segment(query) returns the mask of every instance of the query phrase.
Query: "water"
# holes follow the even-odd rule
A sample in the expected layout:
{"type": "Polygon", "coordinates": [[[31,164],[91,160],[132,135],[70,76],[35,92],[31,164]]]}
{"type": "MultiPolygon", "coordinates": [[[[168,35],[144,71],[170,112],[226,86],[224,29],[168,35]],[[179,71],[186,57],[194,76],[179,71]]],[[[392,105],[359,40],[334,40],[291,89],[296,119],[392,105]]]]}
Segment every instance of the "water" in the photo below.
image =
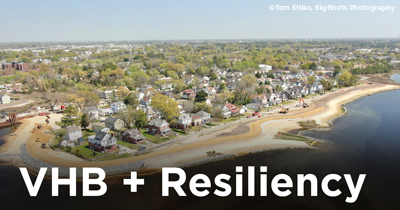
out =
{"type": "Polygon", "coordinates": [[[398,82],[400,82],[400,74],[393,74],[393,76],[392,74],[390,78],[398,82]]]}
{"type": "MultiPolygon", "coordinates": [[[[14,131],[16,131],[14,130],[18,127],[14,125],[15,126],[6,126],[0,127],[0,137],[2,137],[14,131]]],[[[4,139],[2,138],[0,138],[0,145],[1,147],[4,143],[4,139]]]]}
{"type": "MultiPolygon", "coordinates": [[[[106,195],[100,198],[82,197],[81,187],[78,183],[78,197],[68,197],[68,187],[61,187],[60,197],[51,197],[51,183],[49,179],[44,181],[37,197],[30,198],[17,167],[8,166],[0,166],[0,209],[50,208],[65,209],[77,208],[82,209],[107,208],[122,209],[266,209],[400,209],[400,205],[397,200],[400,196],[400,165],[400,113],[398,109],[400,102],[400,91],[396,90],[362,98],[348,105],[349,114],[335,122],[331,132],[307,132],[303,134],[327,140],[318,151],[279,151],[243,156],[238,158],[211,163],[185,169],[188,178],[199,173],[206,174],[212,180],[217,175],[223,173],[229,174],[233,177],[228,183],[234,188],[235,184],[234,173],[235,166],[268,166],[269,183],[274,175],[281,173],[288,174],[294,181],[296,187],[296,175],[310,173],[315,174],[320,182],[324,176],[334,173],[341,175],[350,173],[355,180],[359,174],[368,174],[358,199],[355,204],[348,204],[344,201],[349,194],[344,178],[338,183],[329,186],[333,189],[339,188],[343,194],[335,198],[327,197],[319,188],[318,197],[310,197],[310,188],[306,185],[305,197],[297,197],[295,187],[291,190],[293,194],[285,198],[280,198],[274,195],[269,188],[268,197],[236,197],[233,192],[229,197],[222,198],[212,195],[202,198],[197,198],[190,193],[187,182],[183,188],[188,197],[180,197],[172,190],[169,197],[161,197],[161,173],[145,177],[146,186],[138,186],[138,193],[130,193],[129,185],[124,187],[122,179],[127,177],[116,177],[107,179],[108,190],[106,195]]],[[[215,187],[208,190],[213,193],[215,187]]],[[[244,172],[244,180],[248,179],[244,172]]],[[[244,189],[248,188],[244,181],[244,189]]],[[[243,195],[248,195],[245,189],[243,195]]]]}

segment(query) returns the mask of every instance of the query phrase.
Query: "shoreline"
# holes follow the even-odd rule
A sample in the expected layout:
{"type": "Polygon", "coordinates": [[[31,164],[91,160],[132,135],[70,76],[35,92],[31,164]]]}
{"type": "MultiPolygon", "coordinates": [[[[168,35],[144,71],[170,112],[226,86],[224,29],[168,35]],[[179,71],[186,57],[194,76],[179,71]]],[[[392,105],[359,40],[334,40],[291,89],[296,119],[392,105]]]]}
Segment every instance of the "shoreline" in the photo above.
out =
{"type": "MultiPolygon", "coordinates": [[[[311,148],[313,147],[302,145],[298,145],[290,140],[277,140],[270,144],[265,144],[263,148],[257,148],[258,145],[251,147],[250,142],[257,143],[267,141],[262,137],[269,137],[265,135],[264,126],[271,124],[279,129],[291,130],[296,129],[294,119],[298,120],[303,119],[312,119],[318,116],[322,121],[325,115],[330,115],[330,120],[340,117],[345,115],[336,116],[339,109],[345,105],[365,96],[381,92],[399,89],[400,87],[395,85],[382,85],[363,89],[353,92],[350,87],[346,91],[351,91],[330,99],[323,107],[315,107],[314,105],[318,100],[313,104],[313,109],[304,111],[299,109],[300,113],[293,115],[276,115],[262,118],[249,124],[250,130],[246,133],[238,135],[213,138],[206,140],[178,146],[138,156],[110,161],[92,162],[80,162],[62,159],[57,157],[49,156],[44,155],[40,157],[34,157],[27,148],[28,154],[42,162],[60,167],[99,167],[106,168],[112,166],[117,167],[135,161],[144,161],[143,167],[138,170],[151,171],[158,171],[160,165],[171,166],[181,166],[186,167],[221,160],[226,158],[218,159],[205,157],[205,151],[210,147],[222,147],[226,150],[230,150],[234,153],[223,153],[227,158],[235,157],[247,154],[251,154],[255,151],[263,152],[267,151],[280,150],[279,148],[301,148],[306,147],[311,148]],[[279,126],[275,124],[287,124],[281,121],[285,121],[292,122],[287,126],[279,126]],[[240,148],[233,146],[235,144],[241,146],[246,145],[247,147],[240,148]],[[169,158],[174,159],[169,161],[164,161],[169,158]],[[332,107],[331,101],[335,102],[332,107]],[[340,98],[346,98],[341,101],[340,98]],[[191,153],[191,155],[186,154],[191,153]]],[[[124,174],[123,170],[116,173],[109,173],[115,175],[120,174],[124,174]]],[[[1,148],[2,152],[5,149],[1,148]]]]}

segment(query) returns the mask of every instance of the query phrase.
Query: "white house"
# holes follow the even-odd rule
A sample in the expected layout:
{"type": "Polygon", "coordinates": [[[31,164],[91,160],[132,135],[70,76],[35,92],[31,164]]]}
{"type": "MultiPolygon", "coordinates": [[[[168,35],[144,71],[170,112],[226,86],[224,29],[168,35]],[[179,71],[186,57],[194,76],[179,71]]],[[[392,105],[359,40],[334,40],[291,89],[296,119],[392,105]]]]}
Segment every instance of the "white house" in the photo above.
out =
{"type": "Polygon", "coordinates": [[[124,102],[122,101],[117,101],[119,102],[115,102],[111,104],[110,109],[115,113],[117,113],[118,110],[126,108],[126,106],[124,102]]]}
{"type": "Polygon", "coordinates": [[[81,128],[77,126],[69,126],[71,127],[67,127],[66,132],[64,139],[71,141],[76,141],[80,138],[82,138],[82,135],[81,128]]]}
{"type": "Polygon", "coordinates": [[[211,115],[209,113],[202,111],[200,111],[194,114],[202,117],[202,122],[203,124],[208,123],[209,123],[211,119],[211,115]]]}
{"type": "Polygon", "coordinates": [[[2,104],[6,104],[11,103],[10,96],[6,95],[0,95],[0,100],[2,104]]]}
{"type": "Polygon", "coordinates": [[[107,116],[115,114],[114,113],[111,109],[107,108],[105,109],[99,109],[98,114],[101,116],[107,116]]]}

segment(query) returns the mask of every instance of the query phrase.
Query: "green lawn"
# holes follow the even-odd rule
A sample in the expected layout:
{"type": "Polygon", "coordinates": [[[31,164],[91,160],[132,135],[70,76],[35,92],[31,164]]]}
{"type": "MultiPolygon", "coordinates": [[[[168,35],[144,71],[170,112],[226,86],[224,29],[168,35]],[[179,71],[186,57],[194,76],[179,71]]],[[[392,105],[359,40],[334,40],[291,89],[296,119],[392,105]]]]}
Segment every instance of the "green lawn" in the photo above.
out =
{"type": "Polygon", "coordinates": [[[117,140],[117,144],[130,148],[140,147],[138,146],[140,145],[138,145],[131,143],[119,140],[117,140]]]}
{"type": "Polygon", "coordinates": [[[113,155],[99,159],[99,161],[103,161],[112,160],[125,158],[130,157],[131,154],[127,153],[123,153],[125,154],[115,155],[113,155]]]}
{"type": "MultiPolygon", "coordinates": [[[[83,145],[77,146],[72,148],[70,153],[75,154],[76,151],[79,150],[80,154],[84,157],[89,159],[91,158],[95,158],[104,155],[104,153],[101,153],[96,151],[96,155],[94,157],[93,152],[94,151],[89,148],[89,143],[87,141],[83,141],[82,144],[83,145]]],[[[66,147],[63,151],[67,151],[66,147]]]]}
{"type": "Polygon", "coordinates": [[[201,126],[190,126],[191,130],[195,131],[199,131],[204,128],[201,126]]]}
{"type": "Polygon", "coordinates": [[[146,131],[144,132],[140,132],[145,136],[146,140],[156,143],[159,143],[167,139],[167,137],[165,137],[155,136],[150,134],[146,131]]]}
{"type": "Polygon", "coordinates": [[[87,130],[82,130],[82,135],[85,140],[87,140],[87,137],[92,135],[96,135],[96,133],[91,131],[91,129],[85,129],[87,130]]]}
{"type": "Polygon", "coordinates": [[[223,119],[217,123],[221,123],[220,124],[232,122],[240,119],[241,118],[229,117],[231,118],[223,119]]]}

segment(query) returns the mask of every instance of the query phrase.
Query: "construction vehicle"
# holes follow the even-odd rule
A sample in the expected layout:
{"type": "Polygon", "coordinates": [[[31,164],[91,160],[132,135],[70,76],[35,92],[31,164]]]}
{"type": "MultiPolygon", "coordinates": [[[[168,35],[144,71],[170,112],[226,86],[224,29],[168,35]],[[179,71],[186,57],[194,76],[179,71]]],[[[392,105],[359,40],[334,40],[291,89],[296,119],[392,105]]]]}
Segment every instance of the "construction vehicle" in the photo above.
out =
{"type": "Polygon", "coordinates": [[[289,108],[281,107],[280,113],[286,114],[289,113],[289,108]]]}
{"type": "Polygon", "coordinates": [[[41,127],[43,126],[37,123],[35,123],[35,125],[34,130],[39,129],[43,128],[41,127]]]}
{"type": "Polygon", "coordinates": [[[309,106],[304,100],[301,96],[299,102],[299,107],[303,106],[301,107],[305,108],[309,107],[309,106]],[[301,103],[301,102],[303,102],[302,106],[301,103]]]}
{"type": "Polygon", "coordinates": [[[51,109],[51,111],[58,111],[64,108],[61,107],[63,106],[58,106],[57,103],[58,99],[55,99],[55,101],[53,105],[51,104],[50,103],[51,109]]]}

